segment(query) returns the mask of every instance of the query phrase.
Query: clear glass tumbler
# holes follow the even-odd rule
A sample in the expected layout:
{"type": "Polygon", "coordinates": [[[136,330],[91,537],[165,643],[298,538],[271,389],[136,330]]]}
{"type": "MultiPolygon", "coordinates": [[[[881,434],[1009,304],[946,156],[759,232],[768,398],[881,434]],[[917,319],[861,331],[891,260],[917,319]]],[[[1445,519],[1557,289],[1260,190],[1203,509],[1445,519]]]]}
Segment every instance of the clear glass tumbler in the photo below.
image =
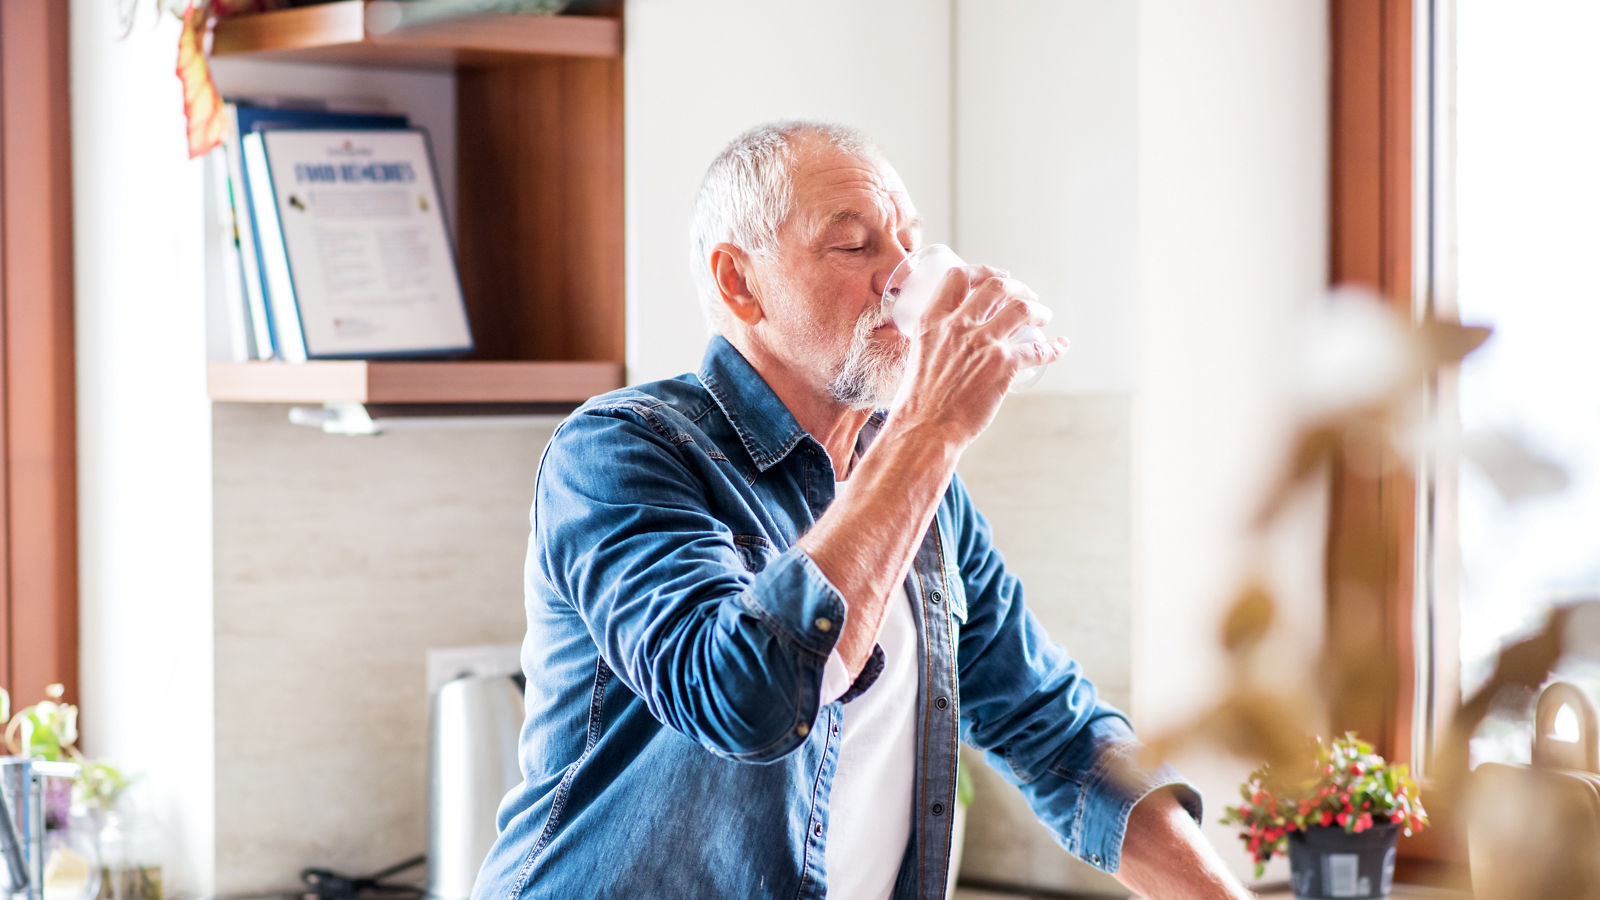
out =
{"type": "MultiPolygon", "coordinates": [[[[948,246],[941,244],[930,244],[919,249],[901,261],[886,282],[883,300],[890,310],[893,319],[902,332],[911,335],[923,313],[932,302],[945,275],[950,269],[967,266],[966,262],[948,246]]],[[[1009,389],[1014,392],[1035,385],[1047,367],[1041,365],[1022,370],[1014,378],[1009,389]]],[[[1042,330],[1033,325],[1023,325],[1011,338],[1018,343],[1048,340],[1042,330]]]]}

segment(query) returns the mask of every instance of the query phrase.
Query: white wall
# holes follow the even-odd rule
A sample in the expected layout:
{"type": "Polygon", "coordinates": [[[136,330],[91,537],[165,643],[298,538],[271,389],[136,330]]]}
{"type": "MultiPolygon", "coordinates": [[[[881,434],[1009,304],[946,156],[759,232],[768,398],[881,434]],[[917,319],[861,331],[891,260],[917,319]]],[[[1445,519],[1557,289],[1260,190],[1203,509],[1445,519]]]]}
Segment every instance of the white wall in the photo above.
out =
{"type": "MultiPolygon", "coordinates": [[[[1139,388],[1134,444],[1137,599],[1134,624],[1134,707],[1140,725],[1150,730],[1179,723],[1213,699],[1224,674],[1216,645],[1219,619],[1248,562],[1263,556],[1278,581],[1291,628],[1314,632],[1321,615],[1318,507],[1300,506],[1284,532],[1263,548],[1244,540],[1246,523],[1281,457],[1291,417],[1274,387],[1285,364],[1280,349],[1298,311],[1321,296],[1327,279],[1327,11],[1325,3],[1235,0],[1196,4],[1181,0],[1143,0],[1139,17],[1139,388]]],[[[1211,822],[1232,799],[1249,764],[1198,753],[1179,761],[1210,799],[1211,822]]],[[[1241,872],[1246,868],[1232,830],[1213,825],[1206,831],[1241,872]]]]}
{"type": "MultiPolygon", "coordinates": [[[[1215,698],[1225,678],[1215,636],[1228,600],[1250,566],[1263,567],[1281,594],[1289,637],[1307,646],[1320,625],[1321,505],[1301,502],[1281,528],[1257,542],[1247,538],[1247,521],[1282,451],[1293,417],[1274,386],[1287,363],[1280,348],[1297,312],[1320,295],[1326,282],[1327,4],[1249,0],[1196,4],[1175,0],[956,0],[954,59],[955,231],[966,258],[994,260],[1030,283],[1056,311],[1055,326],[1075,342],[1067,358],[1049,372],[1039,391],[1096,398],[1094,406],[1030,398],[1032,412],[1093,420],[1100,432],[1045,442],[1056,463],[1031,479],[1077,511],[1057,514],[1028,510],[1020,484],[985,497],[1021,554],[1011,561],[1022,571],[1068,554],[1101,591],[1127,591],[1125,607],[1049,588],[1030,600],[1058,623],[1063,644],[1126,634],[1117,648],[1088,667],[1147,735],[1175,725],[1215,698]],[[1082,468],[1096,456],[1085,442],[1121,443],[1123,415],[1132,420],[1129,465],[1082,468]],[[1108,492],[1131,510],[1131,522],[1106,510],[1108,492]],[[1055,535],[1055,545],[1029,546],[1041,528],[1055,535]],[[1086,539],[1085,518],[1103,523],[1097,539],[1086,539]],[[1131,628],[1117,613],[1131,608],[1131,628]]],[[[1107,887],[1028,834],[1020,802],[976,807],[967,870],[984,878],[1088,889],[1107,887]]],[[[1251,763],[1203,751],[1177,760],[1209,799],[1208,822],[1215,823],[1251,763]]],[[[1250,871],[1230,829],[1208,823],[1206,831],[1238,873],[1250,871]]],[[[991,431],[1013,434],[1020,403],[1012,399],[991,431]]],[[[1028,466],[1038,448],[1019,441],[1007,449],[1015,465],[1028,466]]],[[[996,779],[985,779],[984,789],[1005,792],[996,779]]]]}
{"type": "MultiPolygon", "coordinates": [[[[249,661],[216,659],[213,599],[213,419],[205,385],[206,341],[204,168],[187,158],[181,87],[174,75],[179,23],[141,3],[139,20],[127,40],[117,41],[115,5],[93,0],[71,0],[71,50],[78,408],[81,702],[85,751],[142,777],[140,789],[163,827],[168,891],[209,894],[217,884],[217,679],[249,661]]],[[[218,73],[232,90],[387,98],[432,130],[441,166],[453,166],[453,90],[448,75],[402,75],[366,71],[224,63],[218,73]]],[[[226,697],[225,716],[248,717],[258,696],[226,697]]],[[[264,483],[276,476],[264,450],[247,448],[240,464],[265,463],[264,483]]],[[[294,787],[298,761],[279,771],[276,789],[285,795],[294,787]]],[[[401,833],[417,833],[421,789],[401,833]]],[[[281,868],[290,880],[301,862],[296,858],[281,868]]],[[[298,826],[294,817],[276,819],[285,829],[298,826]]],[[[507,479],[519,484],[528,473],[508,472],[507,479]]],[[[413,759],[399,761],[402,772],[415,768],[413,759]]],[[[447,207],[454,182],[446,179],[447,207]]]]}
{"type": "Polygon", "coordinates": [[[200,169],[186,161],[181,93],[173,72],[178,29],[171,18],[156,25],[148,9],[128,41],[116,42],[113,5],[96,0],[72,0],[70,29],[77,354],[82,725],[86,750],[146,775],[146,789],[166,827],[173,888],[191,891],[211,883],[213,731],[211,681],[210,410],[204,383],[205,346],[200,169]]]}
{"type": "Polygon", "coordinates": [[[1138,3],[1097,0],[957,0],[954,108],[956,249],[968,260],[994,262],[1030,285],[1054,313],[1050,332],[1067,335],[1072,342],[1067,359],[1049,369],[1035,390],[1072,393],[1129,392],[1138,377],[1138,192],[1139,188],[1138,3]]]}
{"type": "Polygon", "coordinates": [[[802,4],[769,0],[629,0],[625,34],[628,379],[634,383],[672,376],[697,368],[707,336],[688,267],[688,230],[693,202],[706,167],[725,144],[747,128],[772,119],[800,117],[837,120],[863,129],[892,159],[926,222],[929,241],[948,241],[950,234],[950,18],[948,4],[926,0],[819,0],[802,4]]]}

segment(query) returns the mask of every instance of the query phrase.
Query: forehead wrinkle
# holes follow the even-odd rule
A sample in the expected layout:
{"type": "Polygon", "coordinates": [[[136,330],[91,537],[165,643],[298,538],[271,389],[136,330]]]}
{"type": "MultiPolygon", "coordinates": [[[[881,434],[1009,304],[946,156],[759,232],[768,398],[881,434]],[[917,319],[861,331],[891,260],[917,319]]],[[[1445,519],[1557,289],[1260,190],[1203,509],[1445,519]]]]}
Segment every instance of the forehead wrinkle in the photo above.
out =
{"type": "MultiPolygon", "coordinates": [[[[818,224],[817,232],[824,232],[836,225],[859,222],[870,225],[875,217],[857,208],[848,206],[836,209],[828,215],[818,224]]],[[[909,218],[904,219],[903,224],[894,230],[922,230],[924,222],[920,214],[913,213],[909,218]]],[[[901,204],[891,203],[894,218],[900,218],[902,213],[901,204]]]]}
{"type": "Polygon", "coordinates": [[[884,160],[844,152],[832,147],[808,143],[801,146],[795,176],[795,205],[785,226],[796,227],[811,241],[818,240],[831,228],[843,223],[862,222],[870,226],[880,222],[892,225],[897,232],[906,228],[921,229],[921,221],[897,173],[884,160]],[[899,224],[907,211],[913,215],[903,224],[899,224]]]}

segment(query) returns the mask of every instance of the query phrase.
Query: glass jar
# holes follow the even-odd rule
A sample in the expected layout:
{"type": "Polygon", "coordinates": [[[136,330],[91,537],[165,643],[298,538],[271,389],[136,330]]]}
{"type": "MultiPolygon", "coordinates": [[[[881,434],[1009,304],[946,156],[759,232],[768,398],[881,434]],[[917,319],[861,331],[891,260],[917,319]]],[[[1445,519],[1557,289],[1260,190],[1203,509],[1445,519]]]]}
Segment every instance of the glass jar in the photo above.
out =
{"type": "Polygon", "coordinates": [[[98,900],[161,900],[163,895],[161,855],[163,842],[161,830],[153,818],[125,803],[101,814],[99,836],[100,859],[102,874],[98,900]]]}

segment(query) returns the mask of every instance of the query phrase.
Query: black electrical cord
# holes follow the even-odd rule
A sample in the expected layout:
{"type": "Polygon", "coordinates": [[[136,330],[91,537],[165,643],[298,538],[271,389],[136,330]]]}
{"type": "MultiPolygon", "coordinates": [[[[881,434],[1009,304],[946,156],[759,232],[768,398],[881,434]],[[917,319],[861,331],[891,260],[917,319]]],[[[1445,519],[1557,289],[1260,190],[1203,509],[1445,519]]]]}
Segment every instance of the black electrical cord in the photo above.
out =
{"type": "Polygon", "coordinates": [[[202,900],[355,900],[363,894],[376,895],[397,900],[415,900],[426,895],[423,888],[413,885],[385,883],[382,879],[426,863],[426,855],[418,855],[364,877],[347,876],[327,869],[307,869],[302,871],[300,878],[306,889],[233,894],[199,898],[202,900]]]}
{"type": "Polygon", "coordinates": [[[415,885],[389,883],[382,880],[388,877],[423,864],[426,860],[426,855],[418,855],[363,877],[355,877],[324,869],[306,869],[301,872],[301,879],[307,889],[303,897],[307,900],[358,900],[361,896],[375,894],[393,898],[421,898],[425,893],[424,889],[415,885]]]}

